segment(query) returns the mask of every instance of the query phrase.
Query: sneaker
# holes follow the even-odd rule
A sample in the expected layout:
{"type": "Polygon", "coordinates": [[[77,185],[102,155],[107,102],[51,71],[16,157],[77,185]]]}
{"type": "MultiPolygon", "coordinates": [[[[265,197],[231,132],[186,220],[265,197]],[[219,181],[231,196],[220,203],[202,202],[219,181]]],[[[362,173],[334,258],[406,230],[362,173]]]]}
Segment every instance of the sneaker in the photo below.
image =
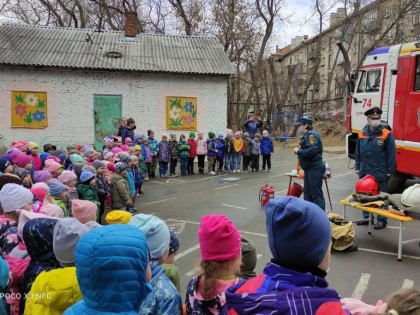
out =
{"type": "Polygon", "coordinates": [[[236,173],[236,170],[232,170],[232,173],[236,173]]]}
{"type": "Polygon", "coordinates": [[[213,176],[217,174],[213,171],[212,171],[208,174],[213,176]]]}
{"type": "Polygon", "coordinates": [[[241,173],[241,170],[237,170],[237,173],[241,173]]]}
{"type": "Polygon", "coordinates": [[[376,230],[387,228],[386,227],[387,224],[385,222],[381,221],[377,221],[377,223],[375,224],[373,228],[376,230]]]}
{"type": "Polygon", "coordinates": [[[268,169],[267,172],[271,172],[271,169],[268,169]]]}
{"type": "Polygon", "coordinates": [[[265,169],[263,168],[260,170],[263,172],[265,172],[265,169]]]}

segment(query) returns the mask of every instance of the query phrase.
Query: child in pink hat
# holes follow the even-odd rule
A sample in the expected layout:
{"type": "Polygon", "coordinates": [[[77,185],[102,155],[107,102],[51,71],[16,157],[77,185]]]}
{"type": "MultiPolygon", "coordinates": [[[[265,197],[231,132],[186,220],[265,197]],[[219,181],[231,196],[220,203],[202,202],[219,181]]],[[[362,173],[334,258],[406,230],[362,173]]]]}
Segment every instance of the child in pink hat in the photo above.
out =
{"type": "Polygon", "coordinates": [[[220,314],[226,302],[224,291],[240,281],[236,276],[239,272],[242,258],[241,251],[241,236],[238,230],[232,222],[226,216],[212,214],[202,217],[198,233],[201,255],[201,264],[202,272],[199,276],[192,279],[188,285],[186,297],[186,309],[188,314],[196,313],[205,314],[220,314]]]}

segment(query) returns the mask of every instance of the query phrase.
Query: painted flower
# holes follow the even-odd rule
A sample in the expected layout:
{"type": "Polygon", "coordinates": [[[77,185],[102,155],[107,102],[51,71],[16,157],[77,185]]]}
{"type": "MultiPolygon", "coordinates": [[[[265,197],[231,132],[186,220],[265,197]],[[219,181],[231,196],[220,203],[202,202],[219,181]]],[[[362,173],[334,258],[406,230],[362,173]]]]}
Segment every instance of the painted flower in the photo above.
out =
{"type": "Polygon", "coordinates": [[[171,109],[169,113],[169,117],[172,119],[176,120],[177,119],[181,116],[181,110],[178,108],[175,107],[171,109]]]}
{"type": "Polygon", "coordinates": [[[43,112],[38,110],[33,113],[33,120],[35,121],[42,122],[45,118],[45,112],[43,112]]]}
{"type": "Polygon", "coordinates": [[[37,97],[33,94],[28,94],[25,99],[25,102],[30,106],[35,106],[38,104],[38,100],[37,97]]]}
{"type": "Polygon", "coordinates": [[[24,116],[26,113],[26,107],[21,104],[19,104],[15,106],[15,111],[16,115],[20,116],[24,116]]]}
{"type": "Polygon", "coordinates": [[[186,102],[184,106],[185,111],[188,112],[193,112],[194,108],[194,106],[192,102],[186,102]]]}
{"type": "Polygon", "coordinates": [[[193,119],[191,115],[186,115],[188,116],[184,116],[183,119],[183,124],[187,126],[192,125],[193,123],[193,119]]]}

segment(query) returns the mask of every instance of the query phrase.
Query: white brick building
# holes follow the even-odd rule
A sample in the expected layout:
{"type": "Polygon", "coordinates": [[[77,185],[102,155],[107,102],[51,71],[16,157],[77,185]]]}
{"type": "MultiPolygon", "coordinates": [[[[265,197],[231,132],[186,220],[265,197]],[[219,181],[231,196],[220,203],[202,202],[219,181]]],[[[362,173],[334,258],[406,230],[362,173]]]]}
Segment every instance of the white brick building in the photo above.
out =
{"type": "MultiPolygon", "coordinates": [[[[0,133],[4,135],[8,141],[17,140],[33,140],[41,145],[48,142],[62,147],[70,143],[85,144],[93,144],[95,140],[95,131],[100,123],[95,118],[95,97],[107,96],[119,98],[121,102],[120,116],[125,117],[134,117],[137,125],[136,133],[145,133],[149,129],[154,129],[158,136],[164,132],[172,133],[175,131],[167,129],[166,114],[167,110],[166,97],[193,97],[197,99],[196,116],[196,130],[204,132],[213,131],[224,131],[226,127],[227,89],[227,79],[233,69],[222,49],[215,39],[202,37],[170,36],[138,34],[135,38],[127,38],[123,32],[110,32],[94,33],[90,30],[66,29],[33,26],[11,25],[0,25],[0,133]],[[48,127],[41,129],[12,128],[13,98],[13,91],[42,92],[47,94],[47,109],[48,127]],[[108,58],[104,55],[110,51],[117,54],[117,58],[108,58]]],[[[187,133],[193,128],[186,130],[176,130],[175,134],[187,133]]]]}

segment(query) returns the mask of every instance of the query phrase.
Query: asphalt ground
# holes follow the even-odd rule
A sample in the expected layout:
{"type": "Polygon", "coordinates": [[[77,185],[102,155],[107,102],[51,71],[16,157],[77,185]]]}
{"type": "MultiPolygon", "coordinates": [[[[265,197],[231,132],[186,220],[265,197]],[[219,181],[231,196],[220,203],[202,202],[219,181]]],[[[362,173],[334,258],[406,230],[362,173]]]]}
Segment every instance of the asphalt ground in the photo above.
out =
{"type": "MultiPolygon", "coordinates": [[[[285,195],[288,187],[289,179],[284,174],[296,167],[296,157],[291,153],[278,149],[272,157],[272,172],[228,174],[220,176],[197,175],[167,179],[158,179],[147,182],[143,185],[144,194],[136,202],[136,208],[141,212],[155,215],[161,218],[178,233],[180,240],[180,247],[175,263],[181,272],[181,296],[184,301],[186,288],[190,279],[199,272],[200,255],[197,235],[200,219],[204,214],[217,213],[227,215],[241,231],[243,235],[252,240],[256,245],[258,256],[256,272],[260,273],[271,258],[266,233],[264,212],[258,201],[258,192],[263,184],[273,185],[277,196],[285,195]]],[[[355,226],[356,234],[356,242],[359,248],[358,252],[340,253],[334,252],[327,279],[331,287],[335,289],[344,297],[356,297],[373,304],[380,299],[385,299],[390,293],[403,287],[420,287],[420,248],[418,242],[404,245],[402,262],[398,262],[396,257],[398,242],[398,221],[389,220],[388,228],[374,232],[372,236],[367,234],[367,226],[355,226]]],[[[349,168],[355,165],[342,154],[324,154],[324,160],[329,162],[333,177],[329,180],[333,211],[342,215],[343,207],[339,202],[352,192],[357,179],[353,170],[349,168]]],[[[405,223],[404,230],[404,239],[420,238],[420,221],[405,223]]],[[[348,208],[347,217],[352,220],[362,219],[361,211],[348,208]]],[[[329,206],[324,185],[327,211],[329,206]]]]}

